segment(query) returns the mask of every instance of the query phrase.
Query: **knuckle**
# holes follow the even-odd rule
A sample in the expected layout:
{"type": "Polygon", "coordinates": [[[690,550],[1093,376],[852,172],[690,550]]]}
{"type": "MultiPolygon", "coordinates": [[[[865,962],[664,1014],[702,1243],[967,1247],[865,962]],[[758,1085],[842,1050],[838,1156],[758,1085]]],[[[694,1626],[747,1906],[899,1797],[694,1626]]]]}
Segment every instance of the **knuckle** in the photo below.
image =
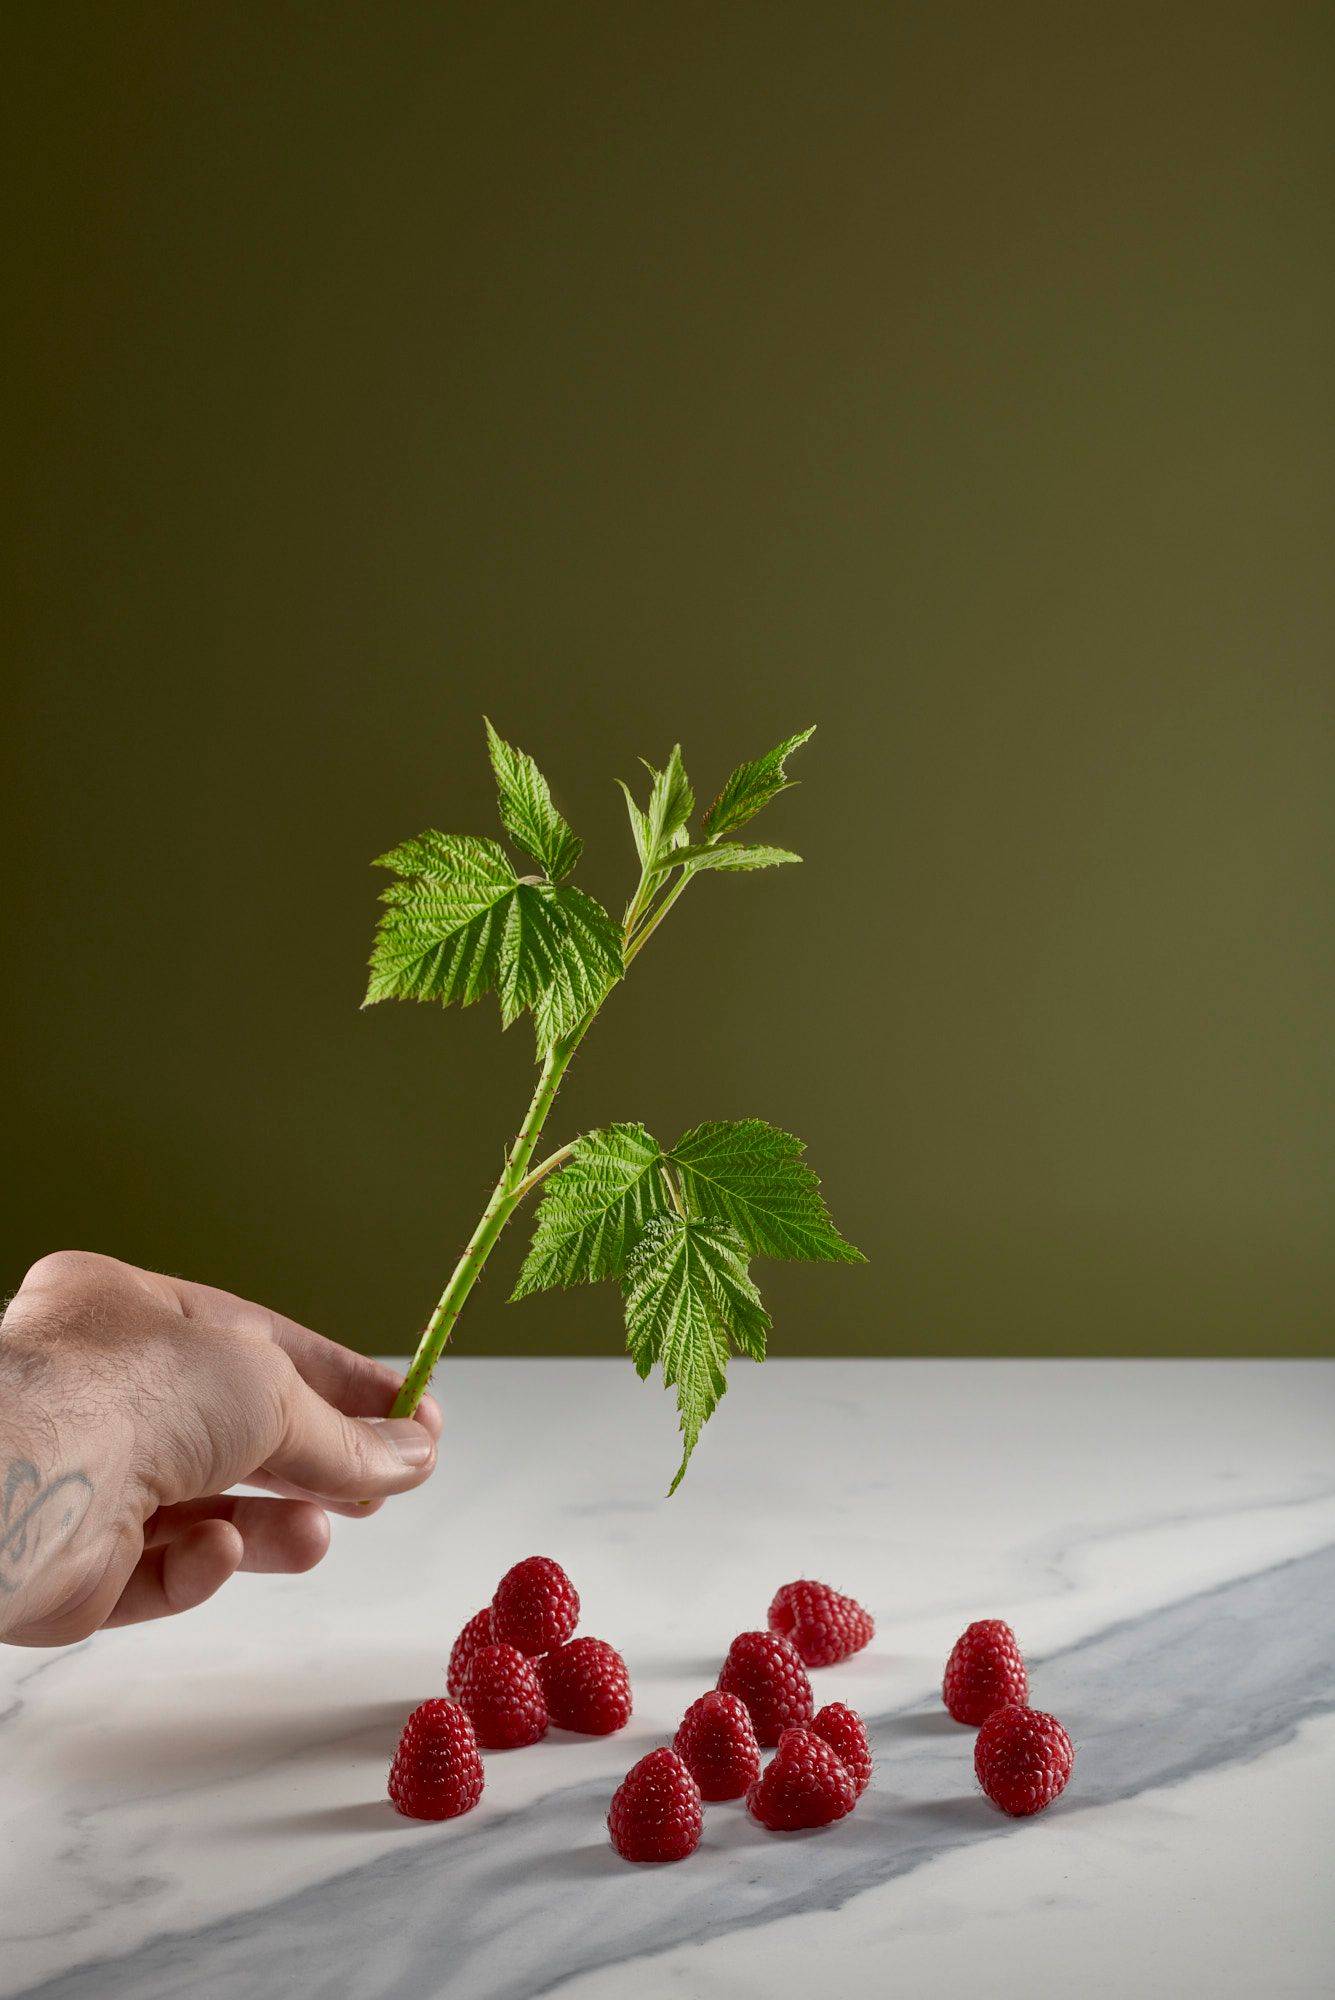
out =
{"type": "Polygon", "coordinates": [[[48,1355],[71,1344],[91,1352],[106,1344],[109,1326],[120,1322],[125,1268],[114,1260],[89,1252],[56,1251],[37,1259],[25,1274],[22,1284],[4,1314],[5,1337],[26,1341],[36,1354],[48,1355]]]}
{"type": "Polygon", "coordinates": [[[290,1435],[295,1423],[299,1399],[300,1377],[287,1355],[269,1342],[252,1346],[248,1358],[254,1391],[258,1399],[260,1427],[272,1439],[272,1449],[290,1435]]]}
{"type": "Polygon", "coordinates": [[[343,1446],[351,1472],[358,1478],[381,1480],[386,1473],[386,1451],[370,1427],[354,1420],[344,1418],[340,1421],[343,1446]]]}
{"type": "Polygon", "coordinates": [[[244,1302],[228,1316],[227,1326],[229,1334],[241,1345],[247,1348],[269,1348],[287,1358],[275,1339],[275,1315],[265,1307],[244,1302]]]}
{"type": "Polygon", "coordinates": [[[248,1350],[258,1378],[277,1403],[285,1407],[302,1384],[299,1373],[291,1359],[282,1349],[268,1342],[256,1342],[248,1340],[242,1343],[248,1350]]]}
{"type": "Polygon", "coordinates": [[[25,1274],[22,1286],[23,1290],[65,1290],[103,1279],[113,1262],[95,1253],[72,1250],[61,1250],[47,1253],[35,1261],[25,1274]]]}

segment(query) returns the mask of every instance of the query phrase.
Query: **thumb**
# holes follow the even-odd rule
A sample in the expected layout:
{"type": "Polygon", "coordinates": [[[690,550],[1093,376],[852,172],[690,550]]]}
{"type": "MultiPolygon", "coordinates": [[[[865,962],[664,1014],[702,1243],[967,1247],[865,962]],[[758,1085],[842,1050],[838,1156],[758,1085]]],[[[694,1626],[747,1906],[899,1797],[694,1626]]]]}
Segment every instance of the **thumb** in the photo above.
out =
{"type": "Polygon", "coordinates": [[[412,1419],[367,1419],[347,1416],[323,1400],[293,1369],[284,1394],[284,1435],[263,1468],[317,1496],[333,1500],[370,1500],[408,1490],[423,1482],[435,1465],[435,1441],[424,1426],[412,1419]]]}

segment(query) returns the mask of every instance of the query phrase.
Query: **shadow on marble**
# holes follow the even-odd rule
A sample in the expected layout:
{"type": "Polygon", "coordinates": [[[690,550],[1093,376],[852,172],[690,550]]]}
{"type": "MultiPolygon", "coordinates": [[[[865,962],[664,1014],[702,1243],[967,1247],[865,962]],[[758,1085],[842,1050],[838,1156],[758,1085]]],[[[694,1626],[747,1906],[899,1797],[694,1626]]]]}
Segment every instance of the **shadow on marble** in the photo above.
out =
{"type": "Polygon", "coordinates": [[[586,1881],[620,1874],[624,1877],[636,1873],[657,1874],[657,1867],[649,1866],[641,1869],[627,1862],[618,1855],[607,1837],[546,1856],[528,1869],[529,1876],[553,1882],[586,1881]]]}
{"type": "Polygon", "coordinates": [[[961,1835],[976,1835],[1002,1830],[1007,1818],[979,1792],[958,1794],[947,1798],[899,1803],[896,1808],[897,1815],[903,1823],[913,1822],[961,1835]]]}
{"type": "Polygon", "coordinates": [[[383,1797],[263,1819],[264,1833],[288,1834],[303,1838],[337,1834],[407,1834],[415,1831],[420,1834],[427,1823],[407,1817],[396,1810],[387,1798],[383,1797]]]}
{"type": "Polygon", "coordinates": [[[897,1736],[921,1739],[953,1736],[962,1742],[971,1741],[971,1732],[941,1708],[902,1715],[894,1715],[877,1719],[875,1726],[875,1736],[897,1736]]]}
{"type": "Polygon", "coordinates": [[[392,1755],[407,1718],[424,1697],[415,1691],[396,1700],[367,1703],[328,1711],[326,1720],[336,1733],[326,1735],[322,1728],[318,1740],[308,1740],[293,1754],[306,1757],[346,1756],[352,1746],[358,1748],[366,1755],[384,1756],[386,1764],[392,1755]]]}
{"type": "Polygon", "coordinates": [[[747,1811],[743,1801],[709,1802],[705,1807],[704,1825],[699,1854],[706,1856],[711,1853],[720,1854],[755,1845],[765,1837],[763,1830],[747,1811]]]}
{"type": "Polygon", "coordinates": [[[699,1852],[703,1857],[711,1853],[718,1856],[740,1850],[770,1853],[808,1843],[831,1841],[851,1846],[880,1846],[886,1840],[886,1827],[904,1813],[902,1801],[885,1793],[868,1792],[859,1802],[854,1814],[829,1826],[801,1829],[777,1833],[756,1822],[741,1800],[710,1804],[705,1809],[704,1831],[699,1852]]]}
{"type": "MultiPolygon", "coordinates": [[[[647,1753],[671,1741],[672,1729],[655,1729],[645,1726],[627,1728],[609,1737],[599,1737],[564,1729],[554,1724],[549,1727],[542,1744],[558,1747],[579,1748],[614,1741],[624,1753],[626,1770],[647,1753]]],[[[498,1755],[508,1757],[516,1753],[484,1750],[484,1758],[498,1755]]]]}
{"type": "Polygon", "coordinates": [[[272,1764],[366,1755],[388,1764],[406,1718],[420,1697],[402,1697],[393,1701],[338,1705],[296,1716],[289,1710],[265,1715],[240,1707],[229,1711],[221,1695],[201,1713],[164,1716],[138,1727],[124,1720],[92,1741],[83,1737],[65,1753],[57,1743],[53,1756],[54,1769],[86,1786],[92,1783],[130,1784],[138,1791],[169,1793],[254,1772],[272,1764]]]}
{"type": "Polygon", "coordinates": [[[715,1686],[724,1661],[726,1645],[714,1654],[685,1657],[679,1654],[646,1655],[638,1652],[628,1659],[633,1684],[638,1679],[675,1682],[682,1680],[699,1681],[699,1693],[707,1692],[715,1686]]]}

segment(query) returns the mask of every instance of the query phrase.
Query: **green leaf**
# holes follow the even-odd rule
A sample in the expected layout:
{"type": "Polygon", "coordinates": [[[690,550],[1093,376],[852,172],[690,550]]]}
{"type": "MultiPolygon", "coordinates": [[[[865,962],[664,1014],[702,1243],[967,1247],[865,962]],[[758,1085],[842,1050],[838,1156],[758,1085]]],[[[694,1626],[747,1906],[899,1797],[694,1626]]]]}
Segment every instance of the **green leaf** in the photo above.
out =
{"type": "Polygon", "coordinates": [[[757,869],[800,862],[802,857],[793,852],[772,847],[732,842],[723,842],[717,845],[709,844],[683,846],[661,857],[652,872],[659,873],[681,864],[693,873],[708,869],[736,871],[757,869]]]}
{"type": "Polygon", "coordinates": [[[598,901],[570,885],[520,883],[516,887],[502,940],[499,982],[503,1022],[507,1027],[526,1006],[533,1012],[538,1049],[545,1052],[599,1004],[622,973],[621,932],[598,901]]]}
{"type": "Polygon", "coordinates": [[[761,757],[741,765],[734,770],[704,817],[703,830],[714,838],[738,830],[795,781],[787,780],[785,767],[787,758],[814,734],[814,726],[787,739],[761,757]]]}
{"type": "Polygon", "coordinates": [[[527,1007],[533,1012],[539,1048],[545,1050],[597,1005],[623,969],[619,930],[601,904],[574,887],[521,881],[498,843],[429,831],[391,851],[378,862],[401,876],[382,894],[383,909],[374,944],[366,1005],[390,997],[469,1004],[495,988],[506,1027],[527,1007]]]}
{"type": "Polygon", "coordinates": [[[675,744],[663,772],[646,763],[653,780],[647,816],[650,851],[655,857],[669,846],[684,844],[684,828],[695,807],[694,793],[684,770],[680,746],[675,744]]]}
{"type": "Polygon", "coordinates": [[[539,1290],[622,1276],[630,1253],[649,1220],[669,1212],[671,1205],[661,1167],[662,1149],[642,1125],[626,1123],[591,1132],[579,1140],[568,1163],[546,1181],[536,1219],[533,1240],[512,1295],[514,1301],[539,1290]]]}
{"type": "Polygon", "coordinates": [[[725,1391],[729,1342],[756,1360],[763,1360],[769,1321],[746,1267],[746,1246],[740,1234],[727,1223],[672,1215],[649,1222],[627,1268],[624,1286],[628,1346],[641,1379],[660,1363],[665,1383],[676,1390],[684,1450],[670,1493],[679,1485],[703,1427],[725,1391]]]}
{"type": "Polygon", "coordinates": [[[553,805],[548,784],[531,756],[502,740],[489,719],[485,719],[489,752],[498,787],[500,814],[505,829],[524,850],[538,860],[552,883],[560,883],[573,870],[583,850],[583,843],[553,805]]]}
{"type": "Polygon", "coordinates": [[[650,851],[651,837],[648,817],[637,805],[629,788],[623,780],[616,780],[624,794],[637,853],[642,865],[646,863],[650,851]]]}
{"type": "Polygon", "coordinates": [[[391,869],[402,878],[382,893],[383,905],[370,962],[371,974],[364,1005],[391,997],[471,1004],[496,985],[506,916],[518,882],[510,861],[495,841],[428,831],[381,856],[374,865],[391,869]]]}
{"type": "Polygon", "coordinates": [[[686,826],[695,804],[693,791],[684,769],[679,744],[673,750],[663,771],[641,759],[652,780],[648,809],[641,810],[625,782],[618,781],[625,797],[633,836],[642,867],[651,875],[671,865],[675,851],[686,848],[689,838],[686,826]]]}
{"type": "Polygon", "coordinates": [[[815,1173],[803,1162],[804,1142],[758,1119],[701,1124],[681,1138],[668,1156],[679,1173],[689,1211],[733,1225],[753,1254],[795,1260],[864,1262],[864,1255],[839,1234],[825,1205],[815,1173]]]}

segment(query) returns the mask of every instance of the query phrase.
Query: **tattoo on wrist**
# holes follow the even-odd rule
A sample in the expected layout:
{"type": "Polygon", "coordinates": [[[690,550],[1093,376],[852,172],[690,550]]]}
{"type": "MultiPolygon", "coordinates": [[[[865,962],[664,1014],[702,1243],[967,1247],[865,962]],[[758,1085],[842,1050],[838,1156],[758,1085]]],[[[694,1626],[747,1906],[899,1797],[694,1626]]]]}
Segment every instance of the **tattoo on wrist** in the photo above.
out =
{"type": "Polygon", "coordinates": [[[11,1595],[34,1573],[68,1544],[84,1519],[93,1498],[94,1485],[82,1470],[72,1469],[45,1479],[31,1461],[16,1458],[9,1464],[0,1493],[0,1598],[11,1595]]]}

